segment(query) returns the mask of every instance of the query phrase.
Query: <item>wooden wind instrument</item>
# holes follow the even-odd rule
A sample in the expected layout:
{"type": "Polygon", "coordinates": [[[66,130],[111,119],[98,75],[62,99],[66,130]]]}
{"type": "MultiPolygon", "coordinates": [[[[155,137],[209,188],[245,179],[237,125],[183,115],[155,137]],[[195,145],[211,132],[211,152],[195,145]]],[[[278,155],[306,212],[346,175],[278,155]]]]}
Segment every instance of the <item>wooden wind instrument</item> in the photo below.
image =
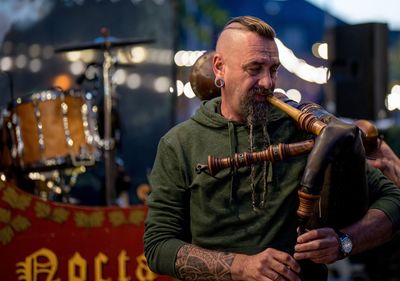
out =
{"type": "Polygon", "coordinates": [[[210,155],[208,157],[208,165],[201,164],[197,164],[196,169],[196,173],[206,172],[211,175],[215,175],[221,170],[234,166],[238,167],[242,167],[249,166],[253,164],[265,161],[269,161],[273,162],[282,160],[293,156],[305,154],[310,152],[314,145],[314,140],[308,140],[296,143],[288,144],[283,144],[271,145],[266,149],[262,151],[249,153],[249,152],[236,153],[231,157],[220,158],[210,155]]]}

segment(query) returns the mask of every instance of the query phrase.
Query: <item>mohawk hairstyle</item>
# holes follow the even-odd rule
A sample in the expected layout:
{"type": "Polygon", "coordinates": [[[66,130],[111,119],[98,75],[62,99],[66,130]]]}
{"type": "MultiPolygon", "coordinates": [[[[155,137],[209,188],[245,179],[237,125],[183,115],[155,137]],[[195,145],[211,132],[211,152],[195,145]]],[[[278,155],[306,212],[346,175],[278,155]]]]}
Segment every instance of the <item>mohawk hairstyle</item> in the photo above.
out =
{"type": "Polygon", "coordinates": [[[257,33],[259,35],[266,38],[267,39],[273,39],[276,37],[276,33],[272,27],[262,20],[256,17],[250,16],[241,16],[233,18],[229,21],[228,21],[223,30],[223,31],[229,29],[239,29],[246,30],[257,33]],[[234,23],[238,23],[243,27],[233,26],[231,25],[234,23]]]}

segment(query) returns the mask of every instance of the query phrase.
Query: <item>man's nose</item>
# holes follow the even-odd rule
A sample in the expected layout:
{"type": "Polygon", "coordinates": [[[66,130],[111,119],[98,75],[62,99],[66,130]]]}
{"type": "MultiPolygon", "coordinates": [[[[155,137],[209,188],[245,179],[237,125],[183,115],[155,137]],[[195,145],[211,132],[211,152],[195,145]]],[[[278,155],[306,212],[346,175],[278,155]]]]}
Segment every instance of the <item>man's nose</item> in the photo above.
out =
{"type": "Polygon", "coordinates": [[[274,82],[269,72],[268,71],[264,73],[263,74],[260,78],[258,82],[259,86],[265,88],[265,89],[269,89],[273,87],[274,82]]]}

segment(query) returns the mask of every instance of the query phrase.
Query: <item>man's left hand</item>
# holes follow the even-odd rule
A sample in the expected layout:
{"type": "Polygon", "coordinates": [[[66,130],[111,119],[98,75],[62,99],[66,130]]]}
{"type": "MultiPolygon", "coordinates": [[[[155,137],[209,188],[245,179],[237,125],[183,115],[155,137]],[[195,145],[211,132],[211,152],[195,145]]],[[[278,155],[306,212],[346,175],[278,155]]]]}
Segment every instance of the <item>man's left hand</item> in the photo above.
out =
{"type": "Polygon", "coordinates": [[[305,232],[305,233],[298,236],[297,241],[295,248],[294,259],[299,260],[309,259],[316,263],[330,264],[336,261],[341,258],[340,250],[340,246],[338,236],[335,231],[331,228],[320,228],[305,232]]]}

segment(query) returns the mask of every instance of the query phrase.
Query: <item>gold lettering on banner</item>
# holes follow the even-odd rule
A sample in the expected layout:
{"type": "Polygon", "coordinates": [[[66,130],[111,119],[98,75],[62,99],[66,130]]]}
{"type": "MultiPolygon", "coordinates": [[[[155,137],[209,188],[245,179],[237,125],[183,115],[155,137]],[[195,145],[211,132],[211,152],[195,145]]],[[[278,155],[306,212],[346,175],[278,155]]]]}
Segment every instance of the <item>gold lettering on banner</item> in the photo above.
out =
{"type": "Polygon", "coordinates": [[[139,281],[152,281],[156,279],[157,278],[157,274],[154,273],[149,269],[146,258],[145,258],[144,254],[141,254],[141,255],[137,257],[138,266],[136,269],[136,276],[139,281]]]}
{"type": "Polygon", "coordinates": [[[127,276],[126,267],[126,262],[130,259],[127,255],[127,254],[126,250],[122,250],[118,256],[118,281],[130,281],[131,279],[131,278],[127,276]]]}
{"type": "Polygon", "coordinates": [[[95,281],[111,281],[111,278],[105,279],[103,279],[102,269],[102,265],[107,263],[108,261],[108,257],[104,254],[100,252],[95,258],[94,260],[95,266],[95,281]]]}
{"type": "Polygon", "coordinates": [[[43,280],[46,281],[60,281],[60,278],[54,279],[54,276],[57,270],[58,266],[58,261],[56,255],[50,250],[46,248],[42,248],[30,255],[31,256],[26,257],[24,262],[19,262],[16,264],[17,268],[16,272],[18,276],[18,280],[33,281],[43,280]],[[43,277],[39,279],[39,276],[45,276],[43,277]],[[46,279],[42,278],[46,277],[46,279]]]}
{"type": "MultiPolygon", "coordinates": [[[[19,281],[105,281],[131,281],[132,277],[127,274],[128,264],[131,258],[127,255],[127,251],[123,249],[119,252],[117,264],[113,258],[112,267],[118,265],[118,279],[114,279],[116,276],[104,278],[103,273],[103,267],[109,262],[109,257],[102,252],[98,252],[90,266],[95,266],[92,271],[92,267],[88,268],[89,264],[85,258],[78,252],[74,252],[73,256],[68,259],[68,268],[67,272],[64,271],[65,265],[60,270],[68,275],[67,279],[56,278],[56,274],[59,266],[56,254],[52,251],[46,248],[42,248],[26,257],[24,261],[16,263],[16,272],[19,281]],[[90,270],[90,278],[88,275],[88,269],[90,270]]],[[[138,281],[153,281],[159,276],[152,272],[148,266],[146,259],[143,253],[137,257],[136,277],[138,281]]]]}
{"type": "Polygon", "coordinates": [[[69,259],[68,264],[68,281],[87,281],[87,261],[83,258],[81,256],[78,252],[75,252],[73,256],[69,259]]]}

